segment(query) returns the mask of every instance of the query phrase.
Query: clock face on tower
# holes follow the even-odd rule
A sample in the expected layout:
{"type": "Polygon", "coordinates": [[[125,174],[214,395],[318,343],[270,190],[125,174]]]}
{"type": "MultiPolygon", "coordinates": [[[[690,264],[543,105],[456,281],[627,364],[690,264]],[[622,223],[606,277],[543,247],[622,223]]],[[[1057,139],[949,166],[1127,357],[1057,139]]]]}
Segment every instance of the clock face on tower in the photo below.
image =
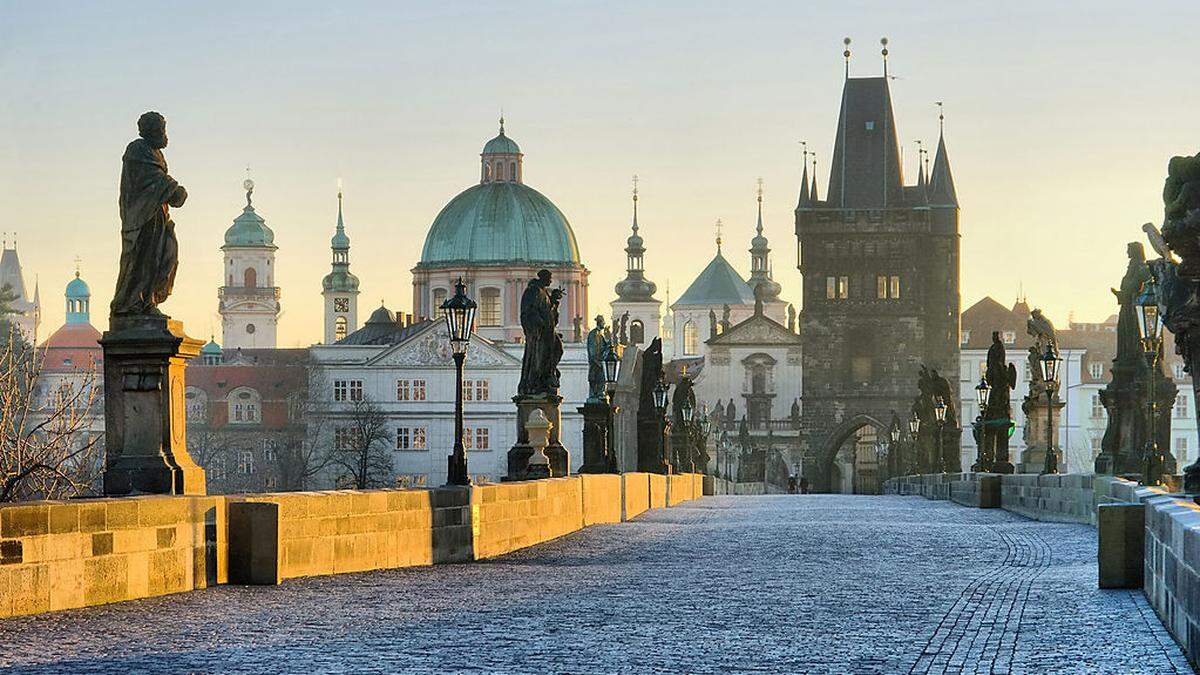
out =
{"type": "Polygon", "coordinates": [[[334,311],[339,312],[349,312],[349,298],[339,297],[334,299],[334,311]]]}

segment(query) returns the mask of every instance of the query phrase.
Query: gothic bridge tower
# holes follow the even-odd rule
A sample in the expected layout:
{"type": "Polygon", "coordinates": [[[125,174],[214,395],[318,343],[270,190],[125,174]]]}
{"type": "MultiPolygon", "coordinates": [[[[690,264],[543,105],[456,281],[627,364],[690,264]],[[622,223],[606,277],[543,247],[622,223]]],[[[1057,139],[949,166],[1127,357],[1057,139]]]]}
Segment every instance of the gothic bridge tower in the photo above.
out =
{"type": "Polygon", "coordinates": [[[826,199],[818,198],[815,173],[809,186],[807,160],[795,218],[803,286],[802,314],[804,471],[816,490],[830,490],[838,450],[865,428],[883,441],[894,412],[906,421],[915,394],[918,369],[922,363],[939,371],[956,391],[959,377],[959,208],[944,139],[939,140],[931,176],[920,166],[916,185],[905,185],[886,69],[886,49],[884,77],[845,78],[826,199]]]}

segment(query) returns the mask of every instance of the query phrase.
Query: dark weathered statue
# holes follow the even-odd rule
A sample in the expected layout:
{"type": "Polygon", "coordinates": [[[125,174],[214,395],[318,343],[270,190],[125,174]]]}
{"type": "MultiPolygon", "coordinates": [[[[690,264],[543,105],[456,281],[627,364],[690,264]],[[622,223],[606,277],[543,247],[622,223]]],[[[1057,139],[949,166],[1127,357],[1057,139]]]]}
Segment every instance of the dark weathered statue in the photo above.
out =
{"type": "Polygon", "coordinates": [[[789,303],[787,311],[787,328],[789,332],[796,333],[796,328],[797,314],[794,305],[790,304],[789,303]]]}
{"type": "Polygon", "coordinates": [[[618,342],[623,345],[629,345],[629,335],[628,331],[630,318],[628,310],[621,317],[619,329],[619,337],[618,342]]]}
{"type": "Polygon", "coordinates": [[[737,419],[736,414],[736,409],[735,404],[733,398],[731,398],[728,403],[726,407],[725,415],[725,419],[731,422],[737,419]]]}
{"type": "Polygon", "coordinates": [[[1034,309],[1026,325],[1027,333],[1034,338],[1034,343],[1029,349],[1028,359],[1031,376],[1030,391],[1033,396],[1035,389],[1039,390],[1037,396],[1044,392],[1045,386],[1041,372],[1041,360],[1049,346],[1057,354],[1058,346],[1056,332],[1052,324],[1042,313],[1040,309],[1034,309]]]}
{"type": "Polygon", "coordinates": [[[709,316],[710,329],[709,334],[710,339],[717,337],[718,333],[718,327],[717,318],[715,310],[710,309],[709,316]]]}
{"type": "Polygon", "coordinates": [[[157,306],[166,300],[171,293],[178,263],[178,245],[169,211],[170,207],[182,207],[188,194],[167,172],[168,168],[162,151],[168,144],[165,119],[158,112],[147,112],[138,119],[139,137],[128,145],[122,158],[119,203],[122,243],[117,282],[111,306],[113,316],[138,315],[162,316],[157,306]]]}
{"type": "Polygon", "coordinates": [[[1200,153],[1194,156],[1178,156],[1171,158],[1168,164],[1168,175],[1165,181],[1163,194],[1164,208],[1164,222],[1162,235],[1172,250],[1183,259],[1178,267],[1177,274],[1181,279],[1200,280],[1200,153]]]}
{"type": "Polygon", "coordinates": [[[597,315],[595,319],[595,327],[587,334],[586,343],[586,348],[588,359],[588,366],[589,400],[596,401],[606,401],[604,361],[613,348],[609,333],[603,315],[597,315]]]}
{"type": "Polygon", "coordinates": [[[637,415],[638,433],[638,471],[658,473],[666,473],[669,469],[668,455],[669,449],[667,438],[670,426],[656,407],[654,397],[654,391],[663,378],[663,358],[661,338],[654,338],[642,353],[641,375],[637,415]]]}
{"type": "Polygon", "coordinates": [[[530,281],[522,296],[520,308],[520,318],[525,340],[525,349],[522,361],[522,368],[518,391],[519,396],[550,398],[558,396],[560,377],[558,365],[563,353],[562,339],[556,330],[558,319],[558,305],[563,293],[558,289],[551,290],[552,276],[548,270],[539,270],[537,277],[530,281]]]}
{"type": "Polygon", "coordinates": [[[580,342],[583,338],[583,316],[577,316],[572,319],[573,327],[573,342],[580,342]]]}
{"type": "Polygon", "coordinates": [[[723,307],[721,326],[722,333],[727,331],[732,327],[731,318],[731,309],[730,305],[726,304],[723,307]]]}
{"type": "Polygon", "coordinates": [[[1124,364],[1139,363],[1143,360],[1136,313],[1136,301],[1146,281],[1150,280],[1151,275],[1142,244],[1137,242],[1130,242],[1127,246],[1128,263],[1126,272],[1121,281],[1119,289],[1111,289],[1119,305],[1118,317],[1116,362],[1124,364]]]}
{"type": "Polygon", "coordinates": [[[988,350],[984,377],[990,389],[986,403],[980,412],[980,419],[973,430],[978,450],[977,461],[971,470],[1001,473],[1011,473],[1015,470],[1009,458],[1008,437],[1012,414],[1011,393],[1017,384],[1017,372],[1015,366],[1007,361],[1006,350],[999,331],[993,331],[991,344],[988,350]]]}

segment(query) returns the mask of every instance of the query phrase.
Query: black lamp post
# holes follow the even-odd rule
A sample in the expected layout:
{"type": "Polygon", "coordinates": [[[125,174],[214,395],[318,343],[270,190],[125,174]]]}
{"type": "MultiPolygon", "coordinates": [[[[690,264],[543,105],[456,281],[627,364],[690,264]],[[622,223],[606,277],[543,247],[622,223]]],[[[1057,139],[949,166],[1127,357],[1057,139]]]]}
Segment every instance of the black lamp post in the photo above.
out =
{"type": "Polygon", "coordinates": [[[943,431],[948,407],[943,397],[938,396],[935,400],[934,410],[935,414],[935,418],[938,426],[937,435],[937,460],[935,466],[936,473],[945,473],[945,463],[943,453],[943,431]]]}
{"type": "MultiPolygon", "coordinates": [[[[707,404],[702,404],[700,414],[699,424],[701,433],[702,447],[707,451],[707,443],[712,424],[707,408],[707,404]]],[[[703,468],[707,471],[707,465],[703,468]]]]}
{"type": "Polygon", "coordinates": [[[1152,278],[1144,284],[1142,294],[1137,298],[1138,326],[1142,349],[1149,367],[1148,397],[1149,401],[1148,407],[1149,419],[1147,424],[1148,438],[1144,451],[1142,483],[1146,485],[1157,485],[1162,483],[1162,468],[1165,463],[1160,455],[1163,450],[1158,447],[1156,430],[1157,424],[1157,375],[1159,359],[1162,349],[1161,336],[1162,322],[1157,299],[1157,286],[1152,278]]]}
{"type": "Polygon", "coordinates": [[[666,457],[668,424],[667,417],[668,395],[668,386],[661,378],[654,388],[652,392],[655,407],[660,419],[660,456],[664,458],[668,466],[668,472],[670,472],[670,458],[666,457]]]}
{"type": "Polygon", "coordinates": [[[463,440],[463,369],[471,335],[474,330],[477,304],[466,295],[464,281],[459,277],[455,285],[455,294],[440,306],[444,315],[456,371],[455,428],[455,441],[453,451],[448,460],[447,485],[465,486],[470,484],[463,440]]]}
{"type": "Polygon", "coordinates": [[[917,473],[921,468],[915,465],[919,457],[919,448],[918,441],[921,424],[920,416],[914,411],[909,420],[908,424],[910,435],[911,448],[909,453],[907,472],[917,473]]]}
{"type": "Polygon", "coordinates": [[[888,478],[895,476],[900,468],[899,463],[900,459],[899,454],[899,443],[902,433],[898,419],[894,416],[894,422],[890,429],[889,434],[890,447],[888,455],[888,478]]]}
{"type": "Polygon", "coordinates": [[[617,460],[614,448],[614,419],[616,410],[613,404],[616,385],[619,379],[621,362],[620,345],[610,343],[602,359],[606,401],[608,407],[607,426],[605,436],[605,452],[609,471],[615,473],[619,471],[617,460]]]}
{"type": "Polygon", "coordinates": [[[1048,343],[1039,363],[1041,368],[1041,373],[1046,387],[1047,407],[1046,451],[1043,472],[1045,474],[1053,474],[1058,473],[1057,455],[1054,451],[1053,444],[1053,401],[1058,382],[1060,358],[1052,343],[1048,343]]]}
{"type": "MultiPolygon", "coordinates": [[[[694,403],[688,396],[684,400],[681,404],[681,411],[684,433],[683,437],[687,440],[683,452],[686,452],[691,468],[691,472],[695,473],[695,454],[692,447],[692,424],[695,412],[694,407],[694,403]]],[[[676,454],[678,455],[682,452],[676,449],[676,454]]]]}
{"type": "Polygon", "coordinates": [[[975,390],[979,407],[979,411],[975,423],[977,431],[977,457],[974,470],[983,471],[992,471],[996,460],[993,447],[987,447],[989,437],[985,432],[986,411],[990,398],[991,388],[983,374],[975,390]]]}

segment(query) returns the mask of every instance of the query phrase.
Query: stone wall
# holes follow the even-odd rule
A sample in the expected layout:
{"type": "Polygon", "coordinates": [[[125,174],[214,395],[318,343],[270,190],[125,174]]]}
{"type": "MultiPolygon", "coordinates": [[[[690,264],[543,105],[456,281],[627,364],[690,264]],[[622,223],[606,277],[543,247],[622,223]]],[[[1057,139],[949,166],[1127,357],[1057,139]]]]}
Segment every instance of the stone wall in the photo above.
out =
{"type": "MultiPolygon", "coordinates": [[[[470,560],[471,550],[470,492],[464,489],[336,491],[229,496],[229,507],[234,513],[245,504],[268,503],[277,505],[277,523],[236,528],[236,517],[231,522],[231,538],[237,555],[252,555],[257,547],[278,548],[277,565],[279,579],[353,572],[470,560]]],[[[243,574],[243,568],[235,564],[234,577],[243,574]]]]}
{"type": "Polygon", "coordinates": [[[650,491],[651,473],[626,473],[621,475],[623,493],[622,497],[623,503],[623,519],[627,521],[650,509],[650,491]]]}
{"type": "Polygon", "coordinates": [[[1144,498],[1145,520],[1145,532],[1143,570],[1143,592],[1163,623],[1182,647],[1193,665],[1197,665],[1197,657],[1200,653],[1200,508],[1193,498],[1160,493],[1144,498]]]}
{"type": "MultiPolygon", "coordinates": [[[[546,480],[481,485],[470,488],[314,492],[198,497],[156,496],[0,505],[0,618],[154,596],[227,583],[276,584],[284,579],[488,558],[566,535],[593,524],[618,523],[667,504],[668,476],[632,473],[621,475],[582,475],[546,480]]],[[[704,478],[697,474],[670,476],[673,505],[700,497],[704,478]]]]}
{"type": "Polygon", "coordinates": [[[203,588],[227,582],[226,504],[222,497],[180,497],[150,496],[115,499],[31,502],[0,507],[0,617],[97,605],[203,588]]]}

